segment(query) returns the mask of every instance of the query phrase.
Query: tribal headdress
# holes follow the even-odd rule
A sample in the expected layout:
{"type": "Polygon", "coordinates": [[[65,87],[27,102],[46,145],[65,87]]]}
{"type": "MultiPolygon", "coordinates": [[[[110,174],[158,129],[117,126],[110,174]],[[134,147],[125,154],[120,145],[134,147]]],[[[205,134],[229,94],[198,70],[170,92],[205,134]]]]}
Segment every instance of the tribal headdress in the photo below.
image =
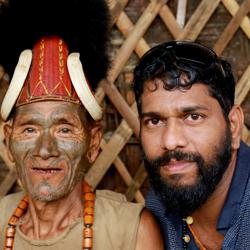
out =
{"type": "Polygon", "coordinates": [[[107,5],[105,0],[73,0],[69,1],[63,0],[9,0],[7,4],[0,4],[0,15],[1,31],[2,35],[0,41],[0,63],[12,77],[9,88],[4,98],[1,109],[1,115],[3,120],[7,120],[14,106],[18,106],[33,102],[45,100],[61,100],[76,103],[82,103],[94,120],[101,119],[102,113],[101,108],[95,99],[92,92],[96,87],[99,81],[106,76],[109,64],[107,52],[109,24],[109,14],[107,5]]]}

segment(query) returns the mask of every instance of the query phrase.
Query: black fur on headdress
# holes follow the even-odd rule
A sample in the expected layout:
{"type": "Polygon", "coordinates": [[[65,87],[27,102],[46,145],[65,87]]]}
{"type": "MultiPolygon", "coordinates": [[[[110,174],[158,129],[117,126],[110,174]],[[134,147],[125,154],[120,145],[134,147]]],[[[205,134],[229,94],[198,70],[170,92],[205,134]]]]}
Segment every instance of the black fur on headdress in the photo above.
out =
{"type": "Polygon", "coordinates": [[[8,0],[8,4],[0,4],[0,11],[1,36],[0,43],[0,63],[10,75],[12,75],[20,54],[25,49],[32,49],[34,44],[43,36],[58,35],[68,44],[69,52],[79,52],[81,61],[87,78],[92,88],[95,89],[98,82],[105,77],[109,66],[109,60],[107,51],[109,32],[109,13],[107,4],[105,0],[14,0],[8,0]]]}

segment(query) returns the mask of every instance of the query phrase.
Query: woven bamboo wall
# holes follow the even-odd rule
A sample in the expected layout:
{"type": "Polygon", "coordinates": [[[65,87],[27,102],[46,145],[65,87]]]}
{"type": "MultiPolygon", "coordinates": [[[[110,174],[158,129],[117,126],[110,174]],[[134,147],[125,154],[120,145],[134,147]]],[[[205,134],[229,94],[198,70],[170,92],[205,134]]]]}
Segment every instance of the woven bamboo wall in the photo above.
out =
{"type": "MultiPolygon", "coordinates": [[[[105,112],[103,124],[105,129],[100,155],[88,173],[86,177],[90,184],[95,188],[109,188],[126,194],[129,200],[144,202],[144,197],[148,187],[147,175],[144,170],[140,155],[140,148],[138,139],[139,125],[133,93],[131,89],[132,75],[133,68],[138,60],[149,48],[162,42],[175,39],[199,41],[213,48],[217,53],[231,62],[237,80],[236,95],[236,103],[241,104],[245,114],[245,125],[242,139],[250,145],[250,108],[249,104],[250,76],[250,20],[248,15],[250,8],[250,0],[239,1],[233,0],[125,0],[108,0],[112,15],[112,27],[110,53],[113,63],[108,78],[102,81],[96,93],[96,97],[103,106],[105,112]]],[[[9,164],[3,145],[0,145],[0,154],[3,160],[0,166],[0,196],[18,190],[14,167],[9,164]]],[[[8,80],[0,68],[1,89],[0,97],[8,85],[8,80]]]]}

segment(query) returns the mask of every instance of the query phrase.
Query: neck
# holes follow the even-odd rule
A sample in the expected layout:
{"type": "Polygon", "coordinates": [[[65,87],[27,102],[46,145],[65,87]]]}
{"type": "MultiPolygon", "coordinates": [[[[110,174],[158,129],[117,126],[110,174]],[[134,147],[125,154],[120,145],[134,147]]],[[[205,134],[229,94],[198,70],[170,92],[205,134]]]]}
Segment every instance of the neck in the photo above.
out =
{"type": "Polygon", "coordinates": [[[235,150],[232,154],[232,158],[230,164],[224,174],[222,179],[214,191],[206,202],[197,210],[191,215],[194,219],[196,226],[197,224],[206,225],[206,227],[212,229],[210,228],[216,229],[217,222],[219,218],[220,214],[225,202],[228,192],[232,179],[236,164],[236,157],[237,153],[235,150]]]}
{"type": "Polygon", "coordinates": [[[75,187],[71,193],[67,196],[61,199],[55,201],[47,202],[40,201],[36,200],[30,200],[28,209],[23,219],[24,223],[20,226],[21,230],[25,235],[35,239],[46,239],[50,238],[55,237],[61,233],[74,222],[76,218],[82,217],[83,211],[82,191],[81,182],[75,186],[75,187]]]}

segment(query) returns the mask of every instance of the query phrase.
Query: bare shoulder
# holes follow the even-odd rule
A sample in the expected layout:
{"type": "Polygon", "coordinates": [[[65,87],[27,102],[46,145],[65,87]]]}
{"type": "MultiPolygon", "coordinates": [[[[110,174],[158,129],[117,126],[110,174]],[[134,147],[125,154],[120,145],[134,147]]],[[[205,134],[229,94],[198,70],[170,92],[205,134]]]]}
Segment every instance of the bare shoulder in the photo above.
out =
{"type": "Polygon", "coordinates": [[[137,235],[137,241],[135,250],[153,250],[151,249],[158,250],[162,250],[164,249],[163,244],[163,242],[160,230],[158,225],[153,215],[145,208],[142,212],[137,235]]]}

